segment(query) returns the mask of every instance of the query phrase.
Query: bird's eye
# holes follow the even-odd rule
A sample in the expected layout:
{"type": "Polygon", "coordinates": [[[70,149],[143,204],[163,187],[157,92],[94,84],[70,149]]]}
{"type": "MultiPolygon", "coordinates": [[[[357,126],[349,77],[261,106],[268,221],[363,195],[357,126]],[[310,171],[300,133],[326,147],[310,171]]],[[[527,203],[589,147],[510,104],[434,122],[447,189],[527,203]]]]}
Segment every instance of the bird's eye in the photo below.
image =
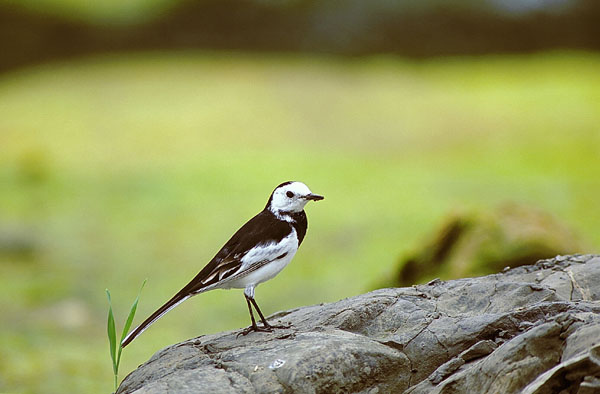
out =
{"type": "Polygon", "coordinates": [[[291,198],[294,197],[294,193],[290,191],[287,191],[286,193],[287,197],[291,198]]]}

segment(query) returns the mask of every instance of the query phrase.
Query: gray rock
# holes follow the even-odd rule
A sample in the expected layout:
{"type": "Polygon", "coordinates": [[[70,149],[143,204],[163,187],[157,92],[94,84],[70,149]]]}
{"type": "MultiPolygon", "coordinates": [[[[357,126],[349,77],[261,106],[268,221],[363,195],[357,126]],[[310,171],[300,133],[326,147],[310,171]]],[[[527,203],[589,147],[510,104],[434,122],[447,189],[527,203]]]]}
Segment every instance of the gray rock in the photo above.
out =
{"type": "Polygon", "coordinates": [[[488,340],[485,340],[478,342],[460,354],[460,358],[461,358],[466,362],[485,356],[491,353],[497,348],[497,344],[495,342],[488,340]]]}
{"type": "Polygon", "coordinates": [[[163,349],[124,379],[117,393],[352,393],[423,393],[510,392],[545,393],[557,392],[582,393],[595,392],[600,380],[600,256],[578,255],[546,260],[485,277],[434,282],[407,288],[382,289],[329,304],[310,306],[278,313],[268,318],[273,322],[290,322],[292,327],[268,333],[253,333],[237,338],[239,330],[198,337],[163,349]]]}

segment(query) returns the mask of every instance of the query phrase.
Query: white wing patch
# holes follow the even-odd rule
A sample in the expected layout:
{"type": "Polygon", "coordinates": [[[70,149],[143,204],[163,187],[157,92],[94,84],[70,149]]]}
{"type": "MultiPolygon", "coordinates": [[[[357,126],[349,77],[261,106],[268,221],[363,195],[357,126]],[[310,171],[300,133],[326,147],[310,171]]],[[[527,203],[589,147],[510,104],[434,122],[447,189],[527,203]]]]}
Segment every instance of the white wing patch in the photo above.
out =
{"type": "Polygon", "coordinates": [[[241,267],[241,262],[239,259],[239,254],[235,254],[232,259],[223,259],[213,270],[206,278],[201,281],[202,285],[212,281],[216,276],[218,281],[222,280],[227,274],[233,271],[239,270],[241,267]]]}
{"type": "Polygon", "coordinates": [[[238,267],[234,267],[223,271],[219,273],[219,275],[218,279],[221,280],[223,279],[223,277],[232,271],[238,269],[238,267]]]}

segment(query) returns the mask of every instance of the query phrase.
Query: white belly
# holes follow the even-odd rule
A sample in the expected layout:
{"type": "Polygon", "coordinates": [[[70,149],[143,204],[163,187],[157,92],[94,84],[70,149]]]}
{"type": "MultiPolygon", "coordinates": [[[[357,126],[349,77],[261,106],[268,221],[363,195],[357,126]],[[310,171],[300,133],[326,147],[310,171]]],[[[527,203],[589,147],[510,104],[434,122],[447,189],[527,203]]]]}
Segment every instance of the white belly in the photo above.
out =
{"type": "Polygon", "coordinates": [[[295,229],[289,235],[276,244],[267,245],[248,254],[242,258],[242,266],[241,271],[248,269],[252,271],[245,275],[222,284],[221,288],[246,288],[250,286],[254,287],[258,284],[273,278],[293,259],[298,248],[298,242],[295,229]],[[256,270],[252,270],[252,264],[259,261],[272,260],[256,270]],[[282,258],[276,259],[276,257],[286,254],[282,258]]]}

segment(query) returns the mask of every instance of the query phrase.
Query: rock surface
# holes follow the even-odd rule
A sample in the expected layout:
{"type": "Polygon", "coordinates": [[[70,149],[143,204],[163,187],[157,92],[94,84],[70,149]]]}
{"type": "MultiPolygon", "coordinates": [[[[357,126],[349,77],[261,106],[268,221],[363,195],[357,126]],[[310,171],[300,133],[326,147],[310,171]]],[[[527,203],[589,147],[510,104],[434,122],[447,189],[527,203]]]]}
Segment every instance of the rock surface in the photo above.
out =
{"type": "Polygon", "coordinates": [[[600,393],[600,255],[575,255],[557,257],[489,276],[448,281],[435,280],[426,285],[383,289],[329,304],[304,307],[279,313],[269,317],[272,322],[291,322],[291,328],[236,337],[240,330],[198,337],[163,349],[124,379],[117,393],[350,393],[422,393],[511,392],[538,393],[600,393]]]}

